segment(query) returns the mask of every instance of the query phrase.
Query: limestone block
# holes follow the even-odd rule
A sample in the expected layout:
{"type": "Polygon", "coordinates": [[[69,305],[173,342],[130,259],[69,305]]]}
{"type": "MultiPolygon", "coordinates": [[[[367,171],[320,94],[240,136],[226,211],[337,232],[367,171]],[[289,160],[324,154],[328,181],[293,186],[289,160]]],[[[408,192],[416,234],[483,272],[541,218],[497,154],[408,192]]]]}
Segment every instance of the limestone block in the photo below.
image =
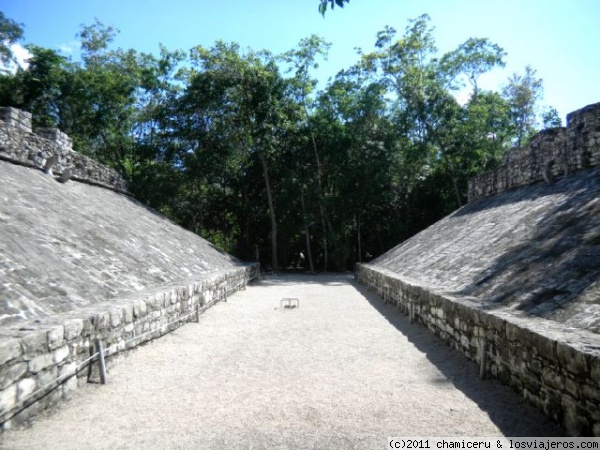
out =
{"type": "Polygon", "coordinates": [[[82,319],[69,319],[64,321],[64,325],[65,333],[64,333],[66,341],[70,342],[71,341],[77,338],[82,334],[84,323],[82,319]]]}
{"type": "Polygon", "coordinates": [[[590,371],[590,376],[593,381],[599,386],[600,386],[600,357],[598,356],[592,356],[594,357],[590,357],[589,361],[590,371]]]}
{"type": "Polygon", "coordinates": [[[20,379],[26,374],[27,370],[27,363],[23,362],[17,362],[2,366],[0,372],[0,389],[4,389],[10,385],[14,383],[20,379]]]}
{"type": "Polygon", "coordinates": [[[139,318],[144,316],[147,312],[147,306],[145,301],[143,300],[138,300],[140,301],[136,301],[133,307],[133,314],[134,318],[139,318]]]}
{"type": "Polygon", "coordinates": [[[36,390],[37,384],[35,378],[26,378],[22,380],[17,384],[17,401],[21,401],[27,398],[36,390]]]}
{"type": "Polygon", "coordinates": [[[78,385],[78,381],[77,377],[72,377],[68,379],[62,384],[62,388],[63,398],[67,399],[71,398],[75,390],[77,389],[78,385]]]}
{"type": "Polygon", "coordinates": [[[585,376],[589,373],[585,357],[583,353],[573,346],[563,342],[557,342],[556,348],[558,361],[561,368],[579,376],[585,376]]]}
{"type": "Polygon", "coordinates": [[[46,369],[41,371],[37,375],[37,379],[39,387],[43,386],[48,385],[55,382],[55,381],[58,376],[58,370],[55,366],[51,366],[46,369]]]}
{"type": "Polygon", "coordinates": [[[40,355],[34,358],[29,362],[28,369],[30,373],[36,374],[41,371],[53,365],[54,361],[53,354],[49,353],[45,353],[47,354],[40,355]]]}
{"type": "Polygon", "coordinates": [[[77,369],[77,364],[76,362],[73,362],[66,364],[59,368],[59,370],[58,375],[61,377],[65,377],[65,378],[76,375],[75,374],[77,369]]]}
{"type": "Polygon", "coordinates": [[[23,351],[25,360],[29,360],[33,358],[36,354],[44,353],[48,352],[47,338],[45,330],[36,330],[27,334],[21,338],[21,344],[23,351]]]}
{"type": "Polygon", "coordinates": [[[64,345],[64,326],[59,326],[53,327],[47,331],[47,335],[48,345],[49,350],[54,350],[64,345]]]}
{"type": "Polygon", "coordinates": [[[3,413],[9,411],[14,407],[16,403],[17,393],[17,388],[15,383],[0,392],[0,413],[3,413]]]}
{"type": "Polygon", "coordinates": [[[545,384],[555,389],[561,390],[561,391],[565,389],[565,377],[556,370],[546,365],[542,370],[542,378],[545,384]]]}
{"type": "Polygon", "coordinates": [[[590,423],[586,416],[585,411],[578,407],[574,401],[566,396],[563,396],[561,402],[564,414],[563,424],[568,434],[574,436],[584,436],[588,434],[590,430],[590,423]]]}
{"type": "Polygon", "coordinates": [[[579,384],[572,379],[566,376],[565,381],[565,387],[567,392],[575,399],[579,399],[580,393],[580,391],[579,384]]]}
{"type": "Polygon", "coordinates": [[[464,335],[462,335],[460,339],[461,346],[466,349],[468,349],[470,344],[470,341],[468,337],[464,335]]]}
{"type": "Polygon", "coordinates": [[[133,306],[131,305],[124,305],[123,308],[123,319],[126,324],[130,324],[133,320],[133,306]]]}
{"type": "Polygon", "coordinates": [[[22,349],[19,341],[13,338],[2,338],[0,341],[0,366],[21,356],[22,352],[22,349]]]}
{"type": "Polygon", "coordinates": [[[123,310],[121,309],[118,309],[110,311],[110,323],[113,328],[117,327],[122,323],[123,319],[123,310]]]}
{"type": "Polygon", "coordinates": [[[91,319],[95,329],[100,330],[105,330],[109,328],[110,326],[110,313],[106,311],[105,311],[95,314],[91,319]]]}
{"type": "Polygon", "coordinates": [[[65,345],[54,352],[54,363],[59,364],[69,357],[70,353],[69,345],[65,345]]]}
{"type": "Polygon", "coordinates": [[[593,386],[588,384],[584,384],[582,385],[581,386],[581,393],[582,397],[589,399],[597,403],[600,403],[600,385],[597,385],[593,386]]]}
{"type": "Polygon", "coordinates": [[[532,358],[527,361],[527,367],[529,371],[533,373],[538,375],[542,373],[542,367],[541,360],[536,358],[532,358]]]}
{"type": "Polygon", "coordinates": [[[551,338],[535,332],[528,333],[528,342],[529,342],[534,354],[539,355],[541,358],[552,361],[556,359],[556,341],[551,338]]]}

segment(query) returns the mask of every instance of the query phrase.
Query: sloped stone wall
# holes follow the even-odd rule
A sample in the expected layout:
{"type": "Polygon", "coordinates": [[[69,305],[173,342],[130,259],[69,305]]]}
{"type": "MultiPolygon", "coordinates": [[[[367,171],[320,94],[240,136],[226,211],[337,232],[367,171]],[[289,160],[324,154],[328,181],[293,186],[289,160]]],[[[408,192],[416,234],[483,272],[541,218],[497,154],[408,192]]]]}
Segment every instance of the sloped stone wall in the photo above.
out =
{"type": "Polygon", "coordinates": [[[204,309],[240,289],[244,289],[248,282],[257,276],[259,269],[257,263],[213,273],[187,285],[166,287],[141,294],[137,297],[122,299],[57,316],[40,324],[32,322],[17,329],[3,330],[0,334],[0,429],[5,430],[25,421],[41,411],[50,407],[70,396],[79,384],[87,382],[89,378],[98,379],[96,360],[92,360],[91,365],[84,362],[96,351],[95,341],[102,340],[109,363],[115,356],[161,336],[196,318],[195,312],[197,307],[204,309]],[[49,383],[53,384],[34,396],[30,396],[49,383]],[[60,382],[52,383],[58,377],[63,377],[60,382]]]}
{"type": "Polygon", "coordinates": [[[525,399],[542,410],[551,418],[563,426],[569,434],[583,436],[600,436],[600,345],[597,335],[583,330],[566,329],[551,321],[542,322],[514,316],[508,311],[487,309],[485,304],[438,292],[431,286],[407,279],[380,267],[371,267],[367,264],[358,264],[356,270],[357,280],[376,291],[384,300],[410,316],[413,322],[422,324],[450,345],[483,368],[483,373],[496,377],[522,394],[525,399]]]}
{"type": "Polygon", "coordinates": [[[499,168],[484,173],[469,180],[468,187],[468,198],[471,202],[479,198],[498,194],[510,189],[545,180],[551,182],[565,174],[600,164],[600,103],[595,103],[567,115],[567,128],[555,128],[542,131],[532,138],[529,147],[510,149],[504,154],[502,164],[499,168]]]}
{"type": "Polygon", "coordinates": [[[31,114],[14,108],[5,107],[0,109],[0,159],[38,169],[43,169],[50,158],[55,157],[56,161],[52,169],[54,174],[60,176],[68,169],[73,180],[103,187],[122,193],[127,193],[127,187],[125,181],[114,169],[108,168],[96,161],[72,150],[72,140],[65,134],[56,129],[41,128],[32,133],[31,120],[31,114]]]}
{"type": "Polygon", "coordinates": [[[197,318],[196,310],[205,309],[248,284],[259,272],[258,264],[245,264],[219,250],[199,236],[179,227],[157,212],[137,202],[128,195],[126,184],[117,172],[72,150],[71,138],[57,129],[39,129],[32,132],[30,114],[13,108],[0,108],[0,234],[0,431],[16,425],[70,396],[79,384],[98,379],[97,340],[102,341],[109,363],[117,356],[197,318]]]}

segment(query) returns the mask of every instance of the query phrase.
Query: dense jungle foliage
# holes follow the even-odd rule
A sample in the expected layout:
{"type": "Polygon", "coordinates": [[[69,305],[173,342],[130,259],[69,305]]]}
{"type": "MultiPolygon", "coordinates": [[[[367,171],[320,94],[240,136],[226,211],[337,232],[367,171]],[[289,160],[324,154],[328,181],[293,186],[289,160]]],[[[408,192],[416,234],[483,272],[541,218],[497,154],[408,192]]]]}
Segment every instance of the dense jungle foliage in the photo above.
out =
{"type": "MultiPolygon", "coordinates": [[[[410,20],[402,35],[389,26],[377,34],[372,51],[358,51],[356,64],[343,69],[320,91],[313,73],[331,45],[314,35],[300,41],[297,47],[281,55],[241,48],[237,43],[216,42],[211,48],[198,46],[187,52],[160,47],[158,55],[111,47],[117,30],[98,21],[80,30],[81,60],[74,61],[52,49],[27,44],[31,56],[28,67],[0,73],[0,105],[20,108],[33,113],[34,126],[57,127],[72,137],[75,149],[118,170],[127,179],[131,191],[138,199],[239,258],[282,269],[299,266],[312,271],[344,270],[383,252],[466,203],[467,178],[496,166],[503,151],[513,145],[523,145],[538,127],[561,124],[555,109],[541,110],[542,82],[531,67],[509,78],[499,92],[480,89],[480,75],[505,64],[504,49],[486,39],[471,38],[447,54],[438,54],[428,15],[410,20]],[[465,101],[456,101],[465,88],[471,89],[465,101]]],[[[3,15],[0,19],[0,56],[5,64],[11,60],[10,44],[23,38],[23,27],[3,15]]]]}

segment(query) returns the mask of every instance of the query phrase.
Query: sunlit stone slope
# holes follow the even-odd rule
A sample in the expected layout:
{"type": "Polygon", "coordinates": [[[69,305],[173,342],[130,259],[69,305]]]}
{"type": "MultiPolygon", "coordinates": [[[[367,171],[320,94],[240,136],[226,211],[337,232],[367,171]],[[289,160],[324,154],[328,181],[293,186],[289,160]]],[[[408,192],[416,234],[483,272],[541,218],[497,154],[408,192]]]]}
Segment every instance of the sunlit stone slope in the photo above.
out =
{"type": "Polygon", "coordinates": [[[600,333],[600,167],[573,173],[552,184],[541,182],[474,201],[371,262],[368,266],[382,268],[435,290],[485,303],[491,308],[508,308],[516,315],[537,316],[561,322],[568,327],[583,328],[600,333]]]}
{"type": "Polygon", "coordinates": [[[0,325],[28,319],[35,319],[118,297],[124,297],[147,289],[198,278],[205,274],[238,266],[241,262],[221,252],[200,237],[177,226],[156,212],[128,197],[109,190],[73,181],[62,184],[40,171],[0,161],[0,325]]]}

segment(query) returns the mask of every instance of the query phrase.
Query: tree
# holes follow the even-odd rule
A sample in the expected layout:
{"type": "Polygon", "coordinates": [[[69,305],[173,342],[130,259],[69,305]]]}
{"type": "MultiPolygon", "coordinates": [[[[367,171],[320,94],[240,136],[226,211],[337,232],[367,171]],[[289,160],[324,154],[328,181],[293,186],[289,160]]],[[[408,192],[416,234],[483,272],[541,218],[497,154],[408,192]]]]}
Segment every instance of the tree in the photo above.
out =
{"type": "Polygon", "coordinates": [[[442,69],[451,79],[455,79],[460,76],[465,76],[472,88],[472,96],[475,101],[479,91],[478,84],[478,80],[480,76],[496,67],[505,67],[504,57],[507,55],[502,48],[486,39],[476,38],[470,38],[455,50],[448,53],[443,56],[440,61],[442,69]]]}
{"type": "Polygon", "coordinates": [[[23,25],[18,23],[11,19],[6,17],[4,13],[0,11],[0,73],[4,72],[8,72],[7,66],[13,61],[13,54],[11,49],[11,45],[19,41],[23,36],[23,25]]]}
{"type": "Polygon", "coordinates": [[[344,8],[344,3],[349,3],[350,0],[321,0],[320,4],[319,5],[319,12],[324,16],[328,8],[334,9],[335,5],[339,6],[340,8],[344,8]]]}
{"type": "Polygon", "coordinates": [[[237,44],[229,44],[219,41],[213,48],[207,49],[199,46],[192,50],[192,60],[197,68],[192,74],[185,97],[190,109],[200,105],[202,125],[209,135],[213,136],[227,146],[230,153],[226,157],[236,159],[241,169],[255,158],[261,166],[271,225],[271,262],[274,270],[278,270],[278,243],[277,239],[278,227],[272,181],[269,172],[269,162],[272,153],[279,149],[279,135],[285,127],[284,118],[280,107],[283,102],[285,84],[279,73],[275,59],[267,52],[241,54],[237,44]],[[205,102],[197,103],[204,96],[205,102]]]}
{"type": "Polygon", "coordinates": [[[541,116],[542,123],[543,129],[553,128],[562,126],[562,120],[557,110],[553,107],[546,107],[541,116]]]}
{"type": "Polygon", "coordinates": [[[538,108],[537,103],[543,98],[543,83],[541,78],[537,78],[536,72],[529,64],[525,69],[525,73],[521,75],[515,73],[509,78],[508,83],[503,90],[503,95],[509,102],[509,112],[514,132],[514,136],[513,143],[518,147],[525,145],[530,136],[534,134],[537,128],[538,122],[538,108]]]}
{"type": "MultiPolygon", "coordinates": [[[[291,66],[290,71],[295,71],[294,76],[290,81],[289,86],[294,99],[300,104],[304,113],[303,118],[303,124],[308,131],[316,165],[315,175],[317,190],[319,212],[321,221],[324,259],[323,263],[324,271],[327,271],[329,247],[328,238],[328,224],[326,208],[323,201],[323,171],[314,129],[310,124],[312,105],[310,96],[317,84],[317,80],[310,78],[310,69],[318,69],[317,56],[326,59],[331,44],[316,35],[312,35],[308,38],[301,40],[296,49],[287,52],[280,58],[291,66]]],[[[309,256],[309,265],[313,268],[312,254],[309,237],[309,226],[305,225],[307,252],[309,256]]],[[[304,200],[305,191],[301,193],[303,209],[305,207],[304,200]]]]}

